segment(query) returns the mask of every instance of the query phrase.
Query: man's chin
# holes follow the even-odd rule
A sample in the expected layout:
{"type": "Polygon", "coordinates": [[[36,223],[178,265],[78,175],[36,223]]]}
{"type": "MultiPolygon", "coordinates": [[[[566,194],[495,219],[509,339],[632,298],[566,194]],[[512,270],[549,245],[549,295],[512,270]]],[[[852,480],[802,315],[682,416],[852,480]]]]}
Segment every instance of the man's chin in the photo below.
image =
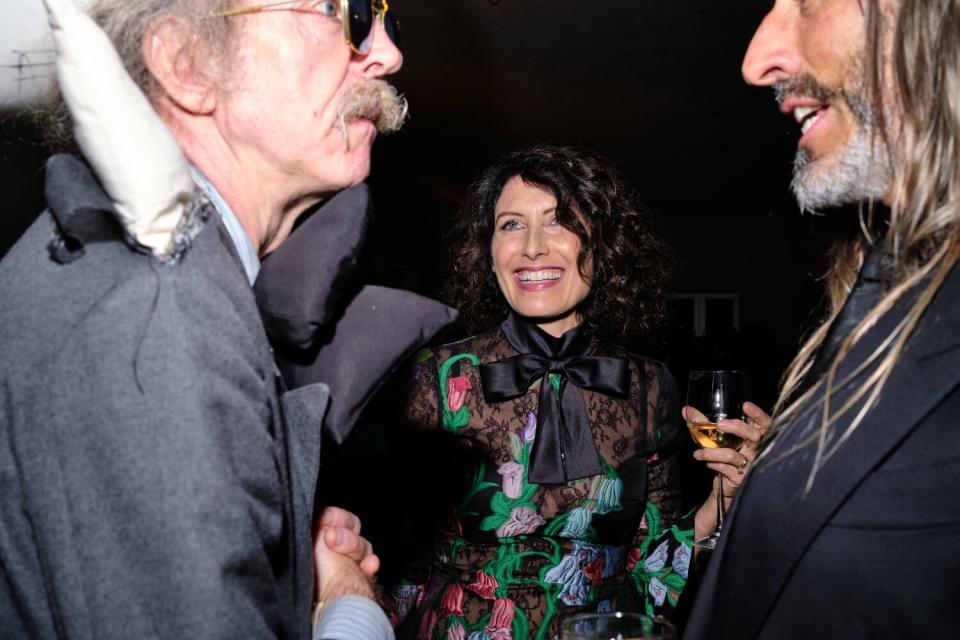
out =
{"type": "Polygon", "coordinates": [[[834,156],[813,160],[805,149],[798,151],[794,166],[794,172],[791,188],[801,211],[816,212],[825,209],[877,199],[882,199],[889,189],[890,179],[889,161],[884,152],[872,153],[868,146],[856,143],[847,146],[834,156]]]}

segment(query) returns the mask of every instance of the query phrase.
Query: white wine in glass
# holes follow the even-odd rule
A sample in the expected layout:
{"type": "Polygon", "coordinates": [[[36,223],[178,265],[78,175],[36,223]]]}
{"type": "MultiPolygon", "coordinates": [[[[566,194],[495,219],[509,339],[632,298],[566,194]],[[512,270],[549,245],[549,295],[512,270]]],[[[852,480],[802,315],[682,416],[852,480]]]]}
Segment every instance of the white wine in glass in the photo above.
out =
{"type": "Polygon", "coordinates": [[[743,442],[742,438],[733,434],[720,430],[716,423],[706,422],[695,422],[687,425],[690,433],[697,445],[703,448],[728,448],[737,449],[743,442]]]}
{"type": "MultiPolygon", "coordinates": [[[[692,371],[689,378],[686,404],[699,414],[696,419],[687,425],[693,439],[700,448],[723,448],[738,449],[744,442],[741,437],[722,431],[717,424],[720,420],[727,418],[743,418],[742,406],[747,397],[749,380],[747,372],[723,370],[713,371],[692,371]]],[[[719,489],[717,497],[717,526],[711,534],[695,541],[695,546],[703,548],[714,549],[718,541],[723,527],[723,477],[719,475],[719,489]]]]}

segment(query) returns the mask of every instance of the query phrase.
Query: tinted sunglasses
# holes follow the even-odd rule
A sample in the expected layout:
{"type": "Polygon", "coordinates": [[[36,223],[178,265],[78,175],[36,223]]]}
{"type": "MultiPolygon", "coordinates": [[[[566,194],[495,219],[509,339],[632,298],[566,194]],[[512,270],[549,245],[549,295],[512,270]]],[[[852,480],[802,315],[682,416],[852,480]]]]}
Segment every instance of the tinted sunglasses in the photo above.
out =
{"type": "Polygon", "coordinates": [[[213,17],[225,17],[267,11],[291,11],[316,12],[328,17],[340,19],[346,44],[357,54],[366,55],[371,49],[375,22],[380,22],[388,36],[395,46],[400,47],[399,22],[386,0],[284,0],[281,1],[235,8],[215,13],[213,17]]]}

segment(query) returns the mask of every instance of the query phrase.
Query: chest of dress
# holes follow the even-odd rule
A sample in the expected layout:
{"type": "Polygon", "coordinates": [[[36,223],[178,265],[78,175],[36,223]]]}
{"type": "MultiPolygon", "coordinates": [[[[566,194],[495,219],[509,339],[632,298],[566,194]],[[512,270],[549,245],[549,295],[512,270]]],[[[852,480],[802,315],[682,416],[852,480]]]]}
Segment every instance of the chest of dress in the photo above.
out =
{"type": "MultiPolygon", "coordinates": [[[[531,453],[543,428],[538,417],[542,381],[536,382],[520,397],[497,403],[486,402],[475,359],[466,354],[457,360],[449,359],[437,369],[441,404],[440,427],[455,434],[472,450],[474,466],[472,486],[459,505],[457,526],[467,538],[488,537],[502,538],[523,535],[542,535],[622,542],[634,531],[643,513],[646,495],[646,456],[653,446],[656,409],[639,384],[633,384],[627,397],[614,397],[588,390],[578,390],[582,395],[594,442],[600,458],[603,473],[559,485],[544,485],[528,482],[531,453]]],[[[547,383],[558,388],[559,382],[552,374],[547,383]]]]}

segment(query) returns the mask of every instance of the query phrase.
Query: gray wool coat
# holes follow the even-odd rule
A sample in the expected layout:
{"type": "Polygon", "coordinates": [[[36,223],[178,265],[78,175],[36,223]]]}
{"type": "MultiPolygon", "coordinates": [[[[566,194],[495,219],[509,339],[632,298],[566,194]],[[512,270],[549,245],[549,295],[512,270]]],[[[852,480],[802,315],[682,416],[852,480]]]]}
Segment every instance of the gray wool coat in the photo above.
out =
{"type": "Polygon", "coordinates": [[[12,639],[249,638],[308,637],[313,571],[310,530],[319,452],[319,423],[328,400],[322,384],[300,389],[284,398],[252,292],[219,216],[211,215],[178,262],[167,266],[128,245],[111,212],[111,203],[82,161],[59,155],[48,163],[46,192],[49,207],[0,263],[0,636],[12,639]]]}

